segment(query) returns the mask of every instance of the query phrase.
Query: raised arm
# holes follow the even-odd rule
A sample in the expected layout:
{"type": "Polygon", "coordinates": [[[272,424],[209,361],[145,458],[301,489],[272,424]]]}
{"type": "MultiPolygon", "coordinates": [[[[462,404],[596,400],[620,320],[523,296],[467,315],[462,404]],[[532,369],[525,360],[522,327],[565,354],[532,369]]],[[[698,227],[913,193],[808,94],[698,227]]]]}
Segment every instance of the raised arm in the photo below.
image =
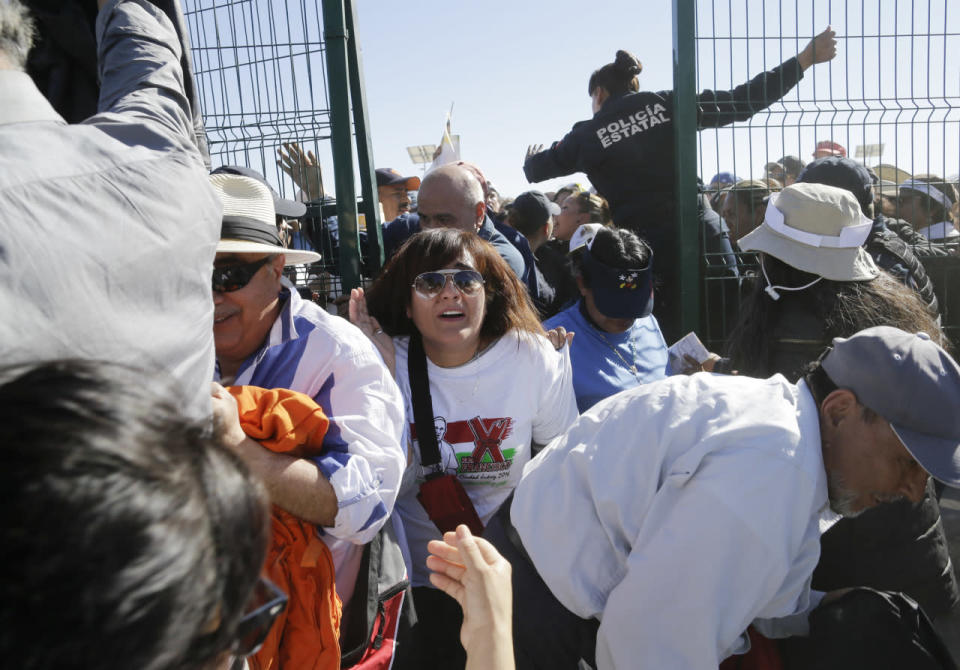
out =
{"type": "Polygon", "coordinates": [[[168,16],[159,8],[147,0],[98,0],[100,11],[97,20],[98,65],[101,84],[98,114],[86,121],[116,135],[123,141],[158,149],[172,141],[181,147],[197,149],[193,137],[194,128],[181,65],[182,50],[179,37],[168,16]],[[125,126],[131,122],[139,124],[136,133],[125,126]],[[149,135],[149,130],[160,135],[153,140],[149,135]]]}
{"type": "Polygon", "coordinates": [[[532,145],[527,148],[523,170],[528,182],[535,183],[551,178],[568,175],[581,170],[578,166],[579,152],[579,142],[574,132],[570,132],[563,139],[544,150],[542,145],[532,145]]]}
{"type": "Polygon", "coordinates": [[[835,57],[837,50],[836,33],[829,27],[820,34],[813,38],[797,56],[788,60],[772,70],[763,72],[749,81],[729,91],[719,91],[705,90],[698,95],[698,124],[700,128],[720,127],[738,121],[744,121],[780,99],[795,86],[808,68],[815,64],[826,62],[835,57]]]}

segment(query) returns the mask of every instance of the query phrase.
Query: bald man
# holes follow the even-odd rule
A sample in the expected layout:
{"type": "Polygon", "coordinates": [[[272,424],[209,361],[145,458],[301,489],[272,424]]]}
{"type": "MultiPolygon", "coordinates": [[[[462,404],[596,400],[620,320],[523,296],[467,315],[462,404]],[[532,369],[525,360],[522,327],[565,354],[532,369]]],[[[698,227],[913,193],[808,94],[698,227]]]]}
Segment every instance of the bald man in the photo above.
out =
{"type": "Polygon", "coordinates": [[[491,219],[487,216],[483,190],[479,182],[471,172],[457,165],[445,165],[430,171],[422,181],[418,197],[418,212],[414,214],[404,214],[384,226],[383,235],[386,256],[391,256],[406,239],[422,229],[451,228],[475,233],[492,244],[518,277],[523,277],[524,263],[521,254],[503,235],[496,230],[491,219]]]}

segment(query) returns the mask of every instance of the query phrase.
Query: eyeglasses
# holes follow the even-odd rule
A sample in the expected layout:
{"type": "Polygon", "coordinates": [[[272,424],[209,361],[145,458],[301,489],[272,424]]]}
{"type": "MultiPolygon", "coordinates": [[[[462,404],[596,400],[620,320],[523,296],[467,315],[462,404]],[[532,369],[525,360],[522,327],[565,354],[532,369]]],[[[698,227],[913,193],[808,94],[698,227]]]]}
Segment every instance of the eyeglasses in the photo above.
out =
{"type": "Polygon", "coordinates": [[[287,595],[265,577],[260,577],[248,604],[248,612],[242,616],[237,625],[236,636],[230,652],[237,657],[245,657],[256,653],[262,645],[270,631],[276,619],[285,608],[288,600],[287,595]]]}
{"type": "Polygon", "coordinates": [[[260,268],[273,259],[275,255],[271,255],[250,263],[228,265],[220,267],[214,267],[212,275],[212,287],[214,292],[222,293],[233,292],[241,289],[247,285],[260,268]]]}
{"type": "Polygon", "coordinates": [[[412,285],[417,294],[424,299],[433,299],[443,291],[448,279],[452,279],[457,289],[464,295],[475,295],[481,290],[485,283],[482,275],[474,270],[463,270],[449,269],[422,273],[416,277],[412,285]]]}

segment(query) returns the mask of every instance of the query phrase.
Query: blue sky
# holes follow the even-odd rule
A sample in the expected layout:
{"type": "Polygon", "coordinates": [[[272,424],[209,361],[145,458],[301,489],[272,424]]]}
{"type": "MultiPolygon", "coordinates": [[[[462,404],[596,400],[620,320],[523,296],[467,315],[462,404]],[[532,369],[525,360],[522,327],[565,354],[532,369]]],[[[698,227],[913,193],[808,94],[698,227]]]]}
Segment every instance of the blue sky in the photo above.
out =
{"type": "MultiPolygon", "coordinates": [[[[445,111],[454,102],[454,130],[461,135],[463,158],[477,163],[504,192],[515,194],[529,187],[520,169],[527,144],[556,141],[577,121],[591,114],[585,86],[592,70],[611,60],[619,47],[633,52],[644,64],[640,87],[653,91],[672,87],[672,14],[670,2],[529,2],[385,3],[380,0],[358,0],[359,26],[377,163],[407,172],[416,169],[407,156],[406,145],[437,142],[445,111]]],[[[734,169],[741,177],[761,177],[765,161],[789,153],[808,160],[817,139],[832,137],[853,152],[857,144],[885,143],[883,159],[906,166],[909,172],[957,173],[960,116],[937,114],[903,99],[937,97],[939,105],[960,103],[960,69],[955,58],[944,74],[945,48],[960,49],[960,37],[943,37],[944,32],[960,33],[960,11],[945,17],[947,1],[778,2],[702,0],[698,3],[700,34],[723,37],[716,43],[700,40],[700,88],[730,88],[796,54],[813,34],[832,24],[841,39],[838,57],[832,64],[815,67],[772,114],[762,114],[737,128],[701,133],[701,172],[706,180],[718,170],[734,169]],[[874,39],[873,34],[941,33],[935,38],[874,39]],[[849,95],[864,102],[842,100],[849,95]],[[892,75],[881,77],[881,67],[892,75]]],[[[546,191],[575,178],[564,178],[536,185],[546,191]]]]}
{"type": "MultiPolygon", "coordinates": [[[[453,102],[453,130],[461,136],[462,157],[478,164],[503,193],[513,195],[532,187],[523,177],[522,164],[527,145],[558,140],[578,121],[591,115],[586,86],[591,71],[611,60],[619,47],[633,52],[644,64],[640,87],[653,91],[672,87],[672,3],[617,0],[533,2],[500,0],[437,2],[355,0],[376,167],[393,167],[406,174],[419,174],[405,147],[438,142],[446,112],[453,102]]],[[[736,127],[699,133],[700,173],[706,180],[719,170],[734,170],[741,178],[762,177],[764,162],[792,153],[808,161],[817,139],[832,138],[853,151],[857,144],[885,144],[883,159],[914,173],[956,174],[960,167],[960,59],[944,56],[960,52],[960,10],[946,11],[951,0],[793,0],[699,0],[699,88],[728,89],[796,54],[814,33],[831,24],[839,33],[839,56],[829,65],[819,65],[779,104],[736,127]]],[[[235,127],[225,133],[230,161],[262,166],[269,179],[285,193],[292,189],[273,163],[276,145],[283,139],[298,139],[317,149],[329,191],[333,190],[328,141],[313,142],[317,120],[310,110],[327,105],[319,43],[318,0],[265,0],[215,5],[213,0],[185,0],[186,9],[205,7],[204,20],[188,19],[195,47],[229,41],[230,32],[247,48],[195,51],[199,71],[240,63],[240,68],[200,79],[208,125],[224,122],[212,112],[245,112],[228,118],[235,127]]],[[[575,175],[534,185],[545,191],[584,177],[575,175]]]]}

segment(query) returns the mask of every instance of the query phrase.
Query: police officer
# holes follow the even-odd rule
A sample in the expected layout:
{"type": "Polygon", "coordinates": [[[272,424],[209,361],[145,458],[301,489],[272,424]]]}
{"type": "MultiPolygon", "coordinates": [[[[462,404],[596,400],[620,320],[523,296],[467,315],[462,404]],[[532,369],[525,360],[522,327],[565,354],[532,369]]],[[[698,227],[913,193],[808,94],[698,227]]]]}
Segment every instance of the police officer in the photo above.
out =
{"type": "MultiPolygon", "coordinates": [[[[587,89],[592,101],[593,118],[576,124],[564,138],[544,151],[540,145],[528,148],[524,171],[529,182],[536,182],[577,172],[585,172],[599,193],[609,201],[616,226],[632,230],[650,243],[657,257],[671,260],[657,265],[660,283],[669,289],[675,274],[673,258],[674,147],[673,140],[674,92],[640,92],[637,76],[643,67],[628,51],[617,51],[615,61],[595,71],[590,78],[587,89]]],[[[698,128],[718,127],[747,119],[787,94],[811,65],[831,60],[836,54],[835,32],[828,27],[793,58],[731,91],[704,91],[698,95],[698,128]]],[[[676,310],[676,300],[657,297],[658,317],[667,333],[676,310]]]]}

